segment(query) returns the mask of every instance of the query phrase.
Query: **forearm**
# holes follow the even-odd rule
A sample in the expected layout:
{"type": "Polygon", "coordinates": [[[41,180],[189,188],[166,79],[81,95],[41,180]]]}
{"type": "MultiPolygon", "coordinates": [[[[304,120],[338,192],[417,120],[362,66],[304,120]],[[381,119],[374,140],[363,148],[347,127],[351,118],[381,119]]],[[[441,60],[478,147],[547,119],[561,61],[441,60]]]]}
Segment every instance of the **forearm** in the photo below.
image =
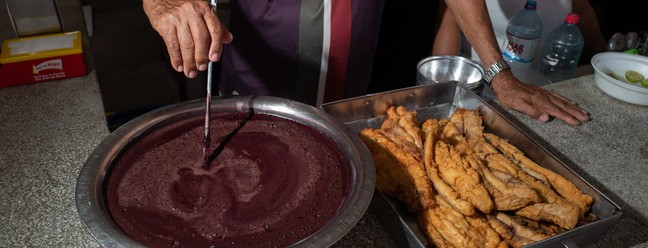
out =
{"type": "MultiPolygon", "coordinates": [[[[489,17],[486,5],[483,0],[446,0],[449,9],[452,13],[458,25],[463,32],[469,42],[477,53],[485,68],[502,59],[502,55],[493,31],[493,27],[489,17]]],[[[495,89],[500,88],[500,84],[505,84],[508,82],[517,82],[508,69],[499,74],[493,78],[492,84],[495,89]]]]}
{"type": "Polygon", "coordinates": [[[492,25],[487,10],[485,2],[482,0],[446,0],[449,9],[453,14],[455,20],[459,27],[478,54],[485,67],[487,66],[501,59],[503,59],[494,34],[492,25]]]}
{"type": "Polygon", "coordinates": [[[461,43],[461,31],[458,26],[452,14],[443,3],[442,6],[443,10],[441,11],[442,15],[441,19],[440,24],[436,33],[432,53],[432,55],[459,55],[460,51],[461,43]]]}

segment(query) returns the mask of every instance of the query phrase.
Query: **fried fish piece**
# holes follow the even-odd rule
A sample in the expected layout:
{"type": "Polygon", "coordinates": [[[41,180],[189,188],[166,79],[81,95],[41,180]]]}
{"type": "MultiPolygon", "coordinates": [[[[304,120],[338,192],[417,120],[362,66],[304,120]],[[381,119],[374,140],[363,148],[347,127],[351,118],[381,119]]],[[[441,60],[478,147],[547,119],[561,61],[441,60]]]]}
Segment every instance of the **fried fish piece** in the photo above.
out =
{"type": "Polygon", "coordinates": [[[479,175],[475,169],[471,168],[456,149],[442,141],[438,141],[434,150],[435,158],[434,156],[435,162],[438,166],[439,174],[442,179],[450,185],[457,192],[458,192],[461,198],[469,202],[483,213],[488,213],[494,208],[493,203],[487,191],[481,183],[479,175]]]}
{"type": "Polygon", "coordinates": [[[450,122],[445,122],[441,129],[441,140],[450,145],[454,147],[462,154],[472,154],[473,152],[472,148],[465,139],[464,135],[454,123],[449,121],[450,122]]]}
{"type": "Polygon", "coordinates": [[[454,123],[459,130],[463,133],[467,142],[468,146],[473,147],[482,139],[482,135],[484,130],[483,121],[482,117],[479,113],[479,109],[471,110],[463,108],[459,108],[450,116],[450,121],[454,123]]]}
{"type": "MultiPolygon", "coordinates": [[[[513,230],[514,236],[511,240],[515,243],[521,243],[522,245],[526,245],[530,244],[523,241],[536,242],[550,237],[549,235],[545,234],[538,224],[524,219],[522,218],[508,215],[502,212],[498,212],[495,216],[495,218],[508,226],[513,230]],[[521,238],[516,239],[515,236],[519,236],[521,238]]],[[[518,246],[517,244],[515,245],[512,244],[512,246],[518,246]]]]}
{"type": "MultiPolygon", "coordinates": [[[[433,224],[434,218],[439,218],[434,211],[428,209],[428,210],[423,211],[417,215],[417,222],[419,226],[423,231],[428,241],[432,243],[434,247],[441,248],[452,248],[456,247],[443,237],[445,236],[437,229],[437,227],[433,224]]],[[[430,245],[426,245],[426,247],[430,247],[430,245]]]]}
{"type": "Polygon", "coordinates": [[[521,216],[534,220],[538,221],[543,220],[552,222],[566,229],[571,229],[575,227],[579,219],[578,211],[578,207],[574,205],[568,204],[562,204],[559,202],[555,202],[553,203],[539,203],[525,207],[516,211],[515,210],[515,214],[521,216]]]}
{"type": "Polygon", "coordinates": [[[502,241],[498,233],[491,227],[483,216],[469,216],[465,219],[483,236],[485,241],[481,247],[502,247],[501,241],[502,241]]]}
{"type": "Polygon", "coordinates": [[[580,215],[583,216],[588,210],[593,202],[593,198],[579,190],[575,185],[565,178],[558,174],[537,164],[525,156],[519,149],[493,134],[485,134],[489,141],[501,151],[505,155],[510,159],[513,159],[519,161],[519,165],[529,169],[545,176],[555,190],[563,197],[580,208],[580,215]]]}
{"type": "Polygon", "coordinates": [[[426,232],[428,239],[433,241],[435,246],[444,247],[497,247],[501,244],[501,240],[497,232],[488,225],[483,217],[468,217],[464,216],[452,207],[441,197],[438,194],[435,199],[436,205],[418,214],[418,222],[423,230],[436,230],[436,234],[432,234],[430,232],[426,232]],[[435,237],[433,235],[439,235],[443,237],[443,241],[437,241],[439,236],[435,237]]]}
{"type": "Polygon", "coordinates": [[[484,165],[478,158],[476,155],[467,157],[468,162],[472,167],[476,168],[484,180],[483,181],[486,188],[489,192],[494,203],[495,209],[503,211],[510,210],[516,210],[528,205],[541,202],[542,198],[527,184],[519,180],[509,173],[497,170],[492,170],[484,165]]]}
{"type": "Polygon", "coordinates": [[[495,230],[502,239],[507,240],[514,239],[512,238],[516,235],[515,234],[511,228],[511,227],[507,225],[503,222],[495,217],[496,213],[495,214],[495,215],[490,214],[486,215],[486,219],[493,230],[495,230]]]}
{"type": "Polygon", "coordinates": [[[538,209],[532,205],[524,207],[529,209],[522,211],[518,210],[515,214],[536,220],[543,219],[554,223],[566,229],[573,229],[576,225],[579,219],[580,213],[580,208],[555,193],[552,189],[529,176],[522,175],[518,178],[528,184],[545,199],[546,203],[551,204],[552,208],[547,210],[559,209],[560,211],[555,210],[550,212],[546,211],[540,211],[543,209],[538,209]],[[555,216],[547,217],[551,214],[555,216]]]}
{"type": "MultiPolygon", "coordinates": [[[[542,219],[549,220],[555,220],[559,222],[553,222],[568,230],[576,226],[580,213],[580,209],[575,205],[560,196],[547,185],[533,177],[532,177],[520,169],[511,161],[505,158],[501,155],[492,155],[487,157],[486,162],[486,166],[494,170],[492,171],[498,170],[507,172],[533,189],[541,198],[539,202],[554,204],[555,208],[563,209],[563,211],[553,211],[552,213],[560,214],[559,217],[548,218],[548,214],[543,213],[542,219]]],[[[528,209],[530,210],[520,212],[521,215],[531,219],[541,219],[541,216],[532,216],[542,212],[538,211],[530,211],[534,208],[528,209]]]]}
{"type": "Polygon", "coordinates": [[[439,131],[437,119],[429,119],[422,124],[422,131],[425,137],[424,142],[424,161],[425,169],[430,180],[437,193],[441,195],[452,207],[464,215],[469,216],[476,213],[472,204],[465,200],[461,199],[460,195],[449,185],[439,177],[439,172],[437,168],[437,165],[434,159],[434,155],[435,137],[439,137],[436,135],[439,131]]]}
{"type": "Polygon", "coordinates": [[[384,135],[410,153],[414,156],[420,158],[422,157],[422,140],[420,130],[417,126],[418,122],[415,111],[409,111],[403,107],[393,107],[393,106],[387,109],[387,117],[383,122],[380,129],[384,135]]]}
{"type": "Polygon", "coordinates": [[[496,154],[491,154],[486,156],[485,159],[490,167],[498,170],[506,172],[513,175],[520,175],[524,174],[526,176],[532,177],[550,188],[550,184],[546,178],[542,175],[533,171],[529,170],[525,170],[511,160],[507,157],[498,151],[496,154]]]}
{"type": "Polygon", "coordinates": [[[383,193],[399,199],[405,203],[410,211],[414,212],[418,212],[425,209],[434,204],[433,200],[434,192],[431,184],[424,169],[423,161],[412,154],[405,149],[386,137],[380,130],[366,128],[361,131],[360,135],[361,139],[367,146],[373,158],[376,169],[376,185],[383,193]]]}

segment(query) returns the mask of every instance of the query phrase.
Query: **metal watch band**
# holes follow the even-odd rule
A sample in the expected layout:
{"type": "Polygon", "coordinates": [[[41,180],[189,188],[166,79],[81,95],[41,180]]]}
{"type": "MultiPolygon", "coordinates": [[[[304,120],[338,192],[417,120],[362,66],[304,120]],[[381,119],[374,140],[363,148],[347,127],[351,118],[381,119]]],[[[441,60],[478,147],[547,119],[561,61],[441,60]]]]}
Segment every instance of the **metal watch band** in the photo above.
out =
{"type": "Polygon", "coordinates": [[[502,71],[508,69],[510,69],[509,65],[503,60],[500,60],[490,65],[490,67],[485,70],[484,79],[486,83],[489,87],[491,86],[491,82],[494,77],[502,71]]]}

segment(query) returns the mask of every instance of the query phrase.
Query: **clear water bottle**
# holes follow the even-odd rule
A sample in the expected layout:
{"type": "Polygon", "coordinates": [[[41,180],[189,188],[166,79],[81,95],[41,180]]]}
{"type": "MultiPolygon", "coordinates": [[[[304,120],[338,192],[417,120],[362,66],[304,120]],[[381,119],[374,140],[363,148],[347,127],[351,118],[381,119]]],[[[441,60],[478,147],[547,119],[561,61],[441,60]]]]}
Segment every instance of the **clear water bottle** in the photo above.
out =
{"type": "Polygon", "coordinates": [[[524,66],[529,66],[532,64],[539,39],[542,33],[542,23],[539,16],[536,12],[536,1],[532,0],[527,0],[524,9],[514,15],[509,21],[507,28],[507,34],[501,49],[504,59],[510,64],[516,64],[524,66]]]}
{"type": "Polygon", "coordinates": [[[577,67],[584,44],[584,39],[579,29],[576,25],[579,20],[579,15],[570,12],[565,18],[565,22],[550,32],[547,37],[543,51],[539,67],[539,71],[549,78],[552,82],[556,82],[572,78],[577,67]]]}

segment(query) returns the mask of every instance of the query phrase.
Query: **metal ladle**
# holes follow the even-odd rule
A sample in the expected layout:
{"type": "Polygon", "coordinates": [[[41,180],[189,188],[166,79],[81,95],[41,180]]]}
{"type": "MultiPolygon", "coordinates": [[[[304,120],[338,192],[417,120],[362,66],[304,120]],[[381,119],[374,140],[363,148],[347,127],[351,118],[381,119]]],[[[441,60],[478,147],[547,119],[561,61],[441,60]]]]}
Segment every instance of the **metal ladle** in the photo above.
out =
{"type": "MultiPolygon", "coordinates": [[[[203,155],[202,168],[208,168],[209,162],[209,153],[211,140],[210,135],[210,113],[211,99],[212,93],[211,95],[212,83],[212,76],[213,64],[211,60],[208,63],[207,77],[206,96],[205,119],[204,129],[203,150],[203,155]]],[[[215,14],[217,10],[217,0],[211,0],[210,3],[215,14]]]]}

